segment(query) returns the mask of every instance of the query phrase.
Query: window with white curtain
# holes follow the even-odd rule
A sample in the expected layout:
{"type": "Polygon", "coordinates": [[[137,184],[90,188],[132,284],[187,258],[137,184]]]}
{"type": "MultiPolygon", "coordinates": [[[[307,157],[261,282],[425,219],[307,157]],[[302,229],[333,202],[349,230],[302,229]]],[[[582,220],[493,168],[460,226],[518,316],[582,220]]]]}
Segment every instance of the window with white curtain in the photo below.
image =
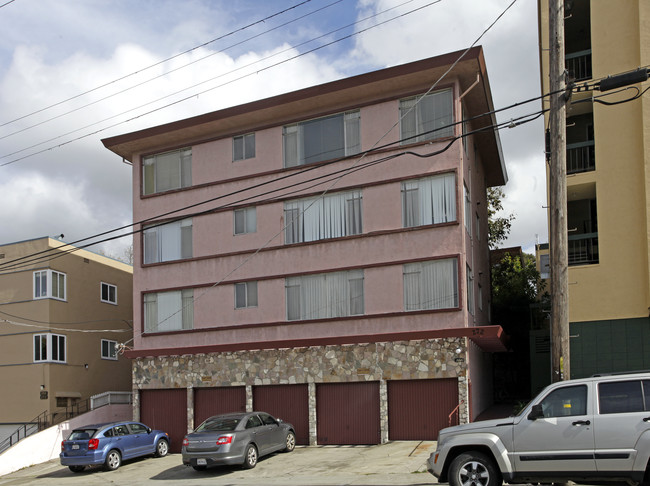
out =
{"type": "Polygon", "coordinates": [[[469,236],[472,236],[472,223],[471,202],[470,193],[468,187],[464,183],[464,214],[465,226],[469,236]]]}
{"type": "Polygon", "coordinates": [[[33,291],[34,299],[39,299],[48,298],[66,301],[66,274],[52,270],[41,270],[34,272],[34,282],[33,291]]]}
{"type": "Polygon", "coordinates": [[[467,304],[468,312],[473,316],[475,312],[474,285],[474,278],[472,269],[468,266],[466,266],[466,274],[467,296],[467,304]]]}
{"type": "Polygon", "coordinates": [[[285,282],[286,292],[287,320],[299,320],[344,317],[364,314],[363,270],[337,272],[287,278],[285,282]]]}
{"type": "Polygon", "coordinates": [[[403,227],[411,227],[456,221],[456,181],[454,172],[420,179],[402,182],[403,227]]]}
{"type": "Polygon", "coordinates": [[[453,107],[453,94],[451,89],[444,89],[427,94],[400,100],[400,112],[401,144],[407,144],[453,136],[454,132],[453,107]]]}
{"type": "Polygon", "coordinates": [[[191,147],[149,156],[143,158],[143,178],[142,189],[144,195],[152,194],[191,186],[192,182],[191,174],[192,152],[191,147]]]}
{"type": "Polygon", "coordinates": [[[258,306],[257,281],[251,281],[247,282],[235,283],[235,308],[237,309],[250,307],[254,307],[258,306]]]}
{"type": "Polygon", "coordinates": [[[457,308],[459,303],[458,296],[458,263],[456,258],[449,258],[430,261],[405,264],[403,268],[404,292],[404,303],[406,311],[457,308]]]}
{"type": "Polygon", "coordinates": [[[193,289],[182,289],[184,290],[145,294],[143,299],[144,307],[144,312],[145,332],[160,332],[184,330],[193,328],[194,304],[194,293],[193,289]]]}
{"type": "Polygon", "coordinates": [[[350,191],[341,193],[327,194],[323,197],[303,199],[285,203],[284,213],[285,217],[285,244],[304,242],[362,234],[362,196],[361,191],[350,191]]]}
{"type": "Polygon", "coordinates": [[[288,125],[283,128],[284,162],[284,167],[291,167],[358,154],[361,150],[360,135],[360,112],[356,110],[288,125]]]}
{"type": "Polygon", "coordinates": [[[251,233],[256,233],[256,207],[250,207],[248,208],[238,209],[234,211],[234,233],[235,235],[251,233]]]}
{"type": "Polygon", "coordinates": [[[149,227],[145,227],[143,232],[144,248],[144,263],[146,264],[177,260],[189,258],[193,257],[192,246],[192,219],[188,218],[183,220],[149,227]]]}

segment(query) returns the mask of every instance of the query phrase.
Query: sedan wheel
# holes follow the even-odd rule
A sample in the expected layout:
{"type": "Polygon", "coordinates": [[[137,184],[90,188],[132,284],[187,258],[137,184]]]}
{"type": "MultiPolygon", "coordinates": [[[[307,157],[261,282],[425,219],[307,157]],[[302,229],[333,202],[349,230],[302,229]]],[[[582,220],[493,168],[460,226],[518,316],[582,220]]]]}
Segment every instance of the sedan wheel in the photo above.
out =
{"type": "Polygon", "coordinates": [[[258,459],[258,455],[257,450],[255,446],[251,444],[247,447],[244,459],[243,467],[246,469],[251,469],[255,467],[257,463],[258,459]]]}
{"type": "Polygon", "coordinates": [[[105,468],[110,471],[115,470],[119,468],[121,464],[121,453],[117,450],[111,450],[108,454],[105,461],[105,468]]]}
{"type": "Polygon", "coordinates": [[[290,431],[287,435],[285,443],[285,447],[284,452],[292,452],[295,448],[296,442],[296,438],[294,433],[290,431]]]}
{"type": "Polygon", "coordinates": [[[166,456],[169,450],[169,446],[167,441],[163,439],[160,439],[157,444],[156,447],[156,451],[155,453],[156,457],[162,457],[166,456]]]}

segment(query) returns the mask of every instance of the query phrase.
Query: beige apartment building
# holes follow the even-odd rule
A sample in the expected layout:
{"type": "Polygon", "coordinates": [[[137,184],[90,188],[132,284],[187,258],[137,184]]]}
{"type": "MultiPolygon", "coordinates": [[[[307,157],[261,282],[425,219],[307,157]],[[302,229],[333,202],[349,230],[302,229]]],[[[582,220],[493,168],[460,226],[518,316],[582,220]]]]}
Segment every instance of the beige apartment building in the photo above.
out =
{"type": "MultiPolygon", "coordinates": [[[[607,77],[648,67],[650,63],[650,3],[646,0],[566,0],[565,5],[565,57],[569,78],[576,83],[566,112],[569,294],[569,313],[571,344],[571,377],[576,378],[598,373],[645,369],[650,367],[650,192],[650,94],[644,92],[650,85],[648,81],[608,91],[588,89],[607,77]]],[[[543,94],[549,92],[549,53],[548,0],[538,0],[542,85],[543,94]]],[[[547,254],[546,248],[540,246],[540,255],[547,254]]],[[[546,99],[543,106],[548,109],[549,103],[546,99]]]]}
{"type": "Polygon", "coordinates": [[[0,245],[0,382],[3,386],[0,396],[0,422],[7,425],[28,422],[38,418],[48,424],[59,422],[77,404],[94,395],[107,391],[131,391],[131,362],[118,352],[120,343],[127,343],[132,337],[132,267],[119,261],[68,245],[56,239],[42,238],[0,245]]]}

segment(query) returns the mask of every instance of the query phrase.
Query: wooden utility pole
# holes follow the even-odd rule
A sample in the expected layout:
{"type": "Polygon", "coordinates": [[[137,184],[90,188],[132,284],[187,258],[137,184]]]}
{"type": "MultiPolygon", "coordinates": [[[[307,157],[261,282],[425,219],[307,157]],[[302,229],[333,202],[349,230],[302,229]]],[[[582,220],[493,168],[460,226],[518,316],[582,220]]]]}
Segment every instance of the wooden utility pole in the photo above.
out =
{"type": "Polygon", "coordinates": [[[568,247],[566,169],[566,88],[564,26],[564,0],[549,0],[549,43],[550,53],[549,58],[550,90],[551,94],[549,123],[550,135],[550,157],[549,178],[551,297],[552,382],[570,379],[570,353],[568,308],[568,247]]]}

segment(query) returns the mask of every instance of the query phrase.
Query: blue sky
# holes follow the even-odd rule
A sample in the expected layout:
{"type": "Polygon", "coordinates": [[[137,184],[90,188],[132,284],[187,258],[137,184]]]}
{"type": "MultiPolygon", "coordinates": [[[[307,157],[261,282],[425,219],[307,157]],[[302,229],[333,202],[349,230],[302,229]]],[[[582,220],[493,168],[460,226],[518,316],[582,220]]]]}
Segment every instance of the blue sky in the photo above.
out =
{"type": "MultiPolygon", "coordinates": [[[[302,1],[230,0],[16,0],[0,9],[0,144],[0,244],[62,233],[69,242],[131,223],[131,168],[103,147],[100,139],[348,76],[468,48],[510,4],[513,0],[316,0],[302,1]],[[362,33],[289,61],[288,59],[365,29],[362,33]],[[142,114],[185,97],[190,99],[147,115],[142,114]],[[262,22],[257,22],[285,9],[289,11],[262,22]]],[[[536,2],[529,0],[518,0],[479,42],[484,49],[495,107],[499,108],[540,95],[536,2]]],[[[517,216],[507,245],[520,245],[531,252],[536,239],[547,241],[542,121],[500,133],[510,180],[506,188],[505,210],[517,216]]],[[[499,115],[499,121],[539,110],[539,102],[499,115]]],[[[117,257],[131,241],[127,237],[100,247],[117,257]]]]}

